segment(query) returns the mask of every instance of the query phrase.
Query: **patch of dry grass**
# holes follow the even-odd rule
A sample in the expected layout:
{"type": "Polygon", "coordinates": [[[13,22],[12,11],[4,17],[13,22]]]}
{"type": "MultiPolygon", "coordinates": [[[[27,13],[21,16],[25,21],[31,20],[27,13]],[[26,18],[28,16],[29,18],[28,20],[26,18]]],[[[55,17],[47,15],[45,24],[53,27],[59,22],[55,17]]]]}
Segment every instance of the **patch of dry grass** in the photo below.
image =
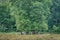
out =
{"type": "Polygon", "coordinates": [[[21,35],[17,33],[2,33],[4,34],[0,34],[0,40],[60,40],[60,34],[45,34],[33,35],[21,35]]]}

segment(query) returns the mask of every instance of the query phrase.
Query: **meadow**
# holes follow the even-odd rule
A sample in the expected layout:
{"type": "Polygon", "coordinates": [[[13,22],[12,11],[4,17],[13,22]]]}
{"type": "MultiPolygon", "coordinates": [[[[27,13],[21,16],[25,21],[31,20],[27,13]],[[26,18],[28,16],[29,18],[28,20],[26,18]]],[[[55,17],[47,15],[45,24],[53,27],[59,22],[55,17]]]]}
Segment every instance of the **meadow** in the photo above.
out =
{"type": "Polygon", "coordinates": [[[40,34],[36,35],[38,34],[30,35],[21,35],[18,33],[0,33],[0,40],[60,40],[60,34],[40,34]]]}

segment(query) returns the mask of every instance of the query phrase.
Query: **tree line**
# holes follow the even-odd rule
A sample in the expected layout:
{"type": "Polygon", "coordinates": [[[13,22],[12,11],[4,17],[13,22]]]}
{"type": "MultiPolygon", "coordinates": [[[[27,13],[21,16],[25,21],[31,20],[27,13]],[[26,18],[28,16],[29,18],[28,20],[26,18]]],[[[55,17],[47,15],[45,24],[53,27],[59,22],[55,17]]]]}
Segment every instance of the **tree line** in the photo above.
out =
{"type": "Polygon", "coordinates": [[[28,33],[28,34],[32,32],[33,34],[36,33],[47,33],[45,32],[52,33],[60,33],[60,0],[0,0],[0,32],[24,32],[28,33]]]}

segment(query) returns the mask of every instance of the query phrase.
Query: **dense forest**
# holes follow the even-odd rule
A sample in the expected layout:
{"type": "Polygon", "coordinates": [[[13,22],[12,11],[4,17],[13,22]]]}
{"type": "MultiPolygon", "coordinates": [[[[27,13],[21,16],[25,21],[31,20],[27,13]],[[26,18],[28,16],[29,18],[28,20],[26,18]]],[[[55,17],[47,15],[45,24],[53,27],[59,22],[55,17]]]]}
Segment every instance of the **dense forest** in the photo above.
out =
{"type": "Polygon", "coordinates": [[[60,0],[0,0],[0,32],[25,32],[29,34],[30,33],[36,34],[41,33],[60,33],[60,0]]]}

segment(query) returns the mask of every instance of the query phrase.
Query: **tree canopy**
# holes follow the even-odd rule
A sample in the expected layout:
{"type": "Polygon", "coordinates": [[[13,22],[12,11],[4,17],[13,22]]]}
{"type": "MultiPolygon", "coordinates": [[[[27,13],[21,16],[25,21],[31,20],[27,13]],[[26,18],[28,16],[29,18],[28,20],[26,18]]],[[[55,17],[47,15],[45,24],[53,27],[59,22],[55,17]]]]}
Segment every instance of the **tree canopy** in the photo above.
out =
{"type": "Polygon", "coordinates": [[[27,33],[31,32],[36,33],[47,32],[51,32],[54,33],[52,32],[59,33],[60,31],[60,0],[0,0],[0,32],[29,32],[27,33]]]}

